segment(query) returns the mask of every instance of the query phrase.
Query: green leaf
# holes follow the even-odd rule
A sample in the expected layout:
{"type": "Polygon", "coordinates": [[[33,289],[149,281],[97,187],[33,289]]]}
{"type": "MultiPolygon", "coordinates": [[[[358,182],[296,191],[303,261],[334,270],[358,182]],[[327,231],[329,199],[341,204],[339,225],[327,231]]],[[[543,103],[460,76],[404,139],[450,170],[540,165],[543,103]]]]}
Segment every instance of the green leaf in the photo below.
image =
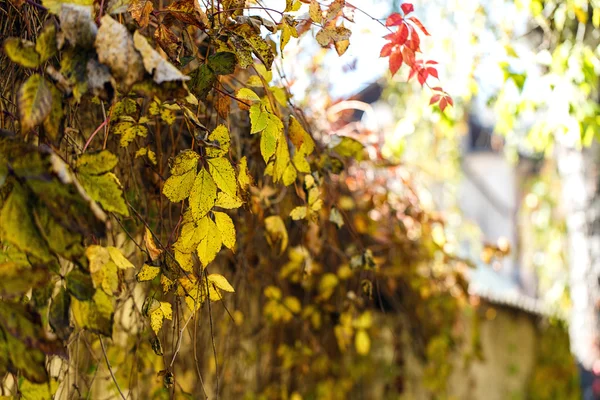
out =
{"type": "Polygon", "coordinates": [[[22,400],[52,400],[54,395],[59,387],[59,383],[54,378],[48,383],[33,383],[25,379],[19,380],[19,391],[22,400]]]}
{"type": "Polygon", "coordinates": [[[49,270],[46,268],[39,268],[33,269],[29,266],[10,261],[0,263],[0,296],[4,298],[9,298],[18,297],[24,294],[33,287],[39,286],[47,282],[50,277],[49,270]]]}
{"type": "Polygon", "coordinates": [[[12,243],[18,248],[23,251],[31,254],[43,261],[50,261],[53,259],[48,246],[40,234],[31,215],[31,206],[29,202],[30,194],[23,189],[20,185],[16,184],[8,197],[5,201],[0,214],[0,238],[5,241],[12,243]]]}
{"type": "Polygon", "coordinates": [[[56,54],[57,50],[56,33],[56,29],[54,24],[50,22],[45,24],[43,29],[38,36],[36,41],[35,48],[40,57],[40,62],[43,63],[56,54]]]}
{"type": "Polygon", "coordinates": [[[59,338],[64,341],[68,339],[72,331],[69,318],[70,312],[71,298],[65,290],[61,289],[53,299],[49,309],[49,321],[50,325],[59,338]]]}
{"type": "Polygon", "coordinates": [[[52,98],[50,111],[43,121],[43,126],[48,137],[55,143],[59,142],[63,133],[61,126],[64,114],[62,105],[63,99],[62,93],[58,90],[54,84],[49,84],[49,88],[51,93],[51,98],[52,98]]]}
{"type": "Polygon", "coordinates": [[[36,51],[34,43],[17,38],[9,38],[4,41],[4,50],[7,56],[14,62],[26,68],[36,68],[41,64],[39,55],[36,51]]]}
{"type": "Polygon", "coordinates": [[[123,197],[123,193],[120,182],[114,174],[109,172],[101,175],[92,175],[80,174],[80,182],[90,197],[101,205],[107,212],[114,212],[125,216],[129,216],[129,211],[123,197]]]}
{"type": "Polygon", "coordinates": [[[260,97],[253,91],[251,89],[245,88],[240,88],[236,94],[236,98],[243,100],[256,101],[260,101],[260,97]]]}
{"type": "Polygon", "coordinates": [[[226,214],[222,212],[213,212],[215,220],[215,223],[220,233],[221,238],[223,245],[232,250],[234,249],[236,241],[236,233],[235,226],[231,218],[226,214]]]}
{"type": "Polygon", "coordinates": [[[329,147],[336,151],[340,155],[346,157],[352,157],[359,161],[364,158],[364,146],[358,141],[352,138],[333,135],[329,147]]]}
{"type": "Polygon", "coordinates": [[[97,290],[90,301],[81,301],[75,298],[72,299],[72,310],[75,321],[79,327],[87,329],[91,331],[105,336],[112,337],[112,332],[114,309],[114,305],[112,300],[108,294],[101,290],[97,290]]]}
{"type": "Polygon", "coordinates": [[[192,215],[195,221],[201,220],[212,208],[215,204],[216,198],[217,186],[209,173],[206,169],[202,169],[196,177],[189,197],[189,201],[192,215]]]}
{"type": "Polygon", "coordinates": [[[51,110],[53,96],[48,82],[39,74],[34,74],[28,78],[19,90],[17,98],[22,131],[26,133],[34,127],[42,123],[51,110]]]}
{"type": "Polygon", "coordinates": [[[228,129],[223,125],[219,125],[214,129],[208,137],[209,141],[218,143],[219,148],[207,147],[206,152],[207,157],[212,157],[210,158],[219,157],[225,155],[228,153],[230,145],[230,135],[228,129]]]}
{"type": "MultiPolygon", "coordinates": [[[[209,159],[207,161],[210,174],[219,189],[233,197],[235,197],[237,193],[237,183],[235,171],[229,160],[222,157],[209,159]]],[[[211,206],[214,206],[214,201],[211,206]]]]}
{"type": "Polygon", "coordinates": [[[216,76],[212,70],[206,64],[202,64],[197,70],[190,74],[191,78],[189,85],[191,91],[195,95],[200,99],[204,99],[208,94],[212,88],[216,81],[216,76]]]}
{"type": "Polygon", "coordinates": [[[232,74],[235,70],[236,62],[236,58],[234,53],[228,52],[217,52],[217,53],[208,57],[208,65],[213,72],[217,75],[227,75],[232,74]]]}
{"type": "Polygon", "coordinates": [[[94,153],[90,152],[82,154],[77,160],[76,167],[79,172],[89,175],[99,175],[110,171],[118,164],[118,157],[108,150],[103,150],[94,153]]]}
{"type": "Polygon", "coordinates": [[[91,275],[78,269],[74,269],[66,275],[66,287],[70,294],[76,298],[83,301],[91,299],[95,292],[94,286],[91,275]]]}

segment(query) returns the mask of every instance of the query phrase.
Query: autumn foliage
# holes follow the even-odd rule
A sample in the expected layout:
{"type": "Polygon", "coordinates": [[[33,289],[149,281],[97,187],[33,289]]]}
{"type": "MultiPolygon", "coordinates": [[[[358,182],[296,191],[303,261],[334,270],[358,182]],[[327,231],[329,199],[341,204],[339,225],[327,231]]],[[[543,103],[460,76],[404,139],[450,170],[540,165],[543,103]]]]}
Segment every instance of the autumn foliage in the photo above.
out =
{"type": "MultiPolygon", "coordinates": [[[[2,103],[0,155],[0,377],[9,376],[6,386],[26,398],[68,397],[197,398],[219,394],[225,398],[349,398],[356,384],[374,372],[366,367],[350,373],[351,364],[368,360],[380,329],[374,322],[378,310],[408,308],[413,329],[426,343],[437,335],[451,335],[450,329],[464,286],[459,268],[465,264],[445,253],[440,239],[431,233],[444,221],[423,211],[408,174],[399,166],[383,165],[357,136],[337,136],[333,122],[320,119],[318,112],[295,108],[288,83],[276,74],[275,63],[292,39],[312,33],[319,44],[342,55],[351,43],[352,4],[339,0],[326,4],[288,0],[283,12],[236,0],[213,1],[209,6],[189,0],[156,3],[144,0],[70,3],[54,0],[20,2],[15,0],[1,6],[9,17],[1,62],[3,91],[9,100],[2,103]],[[402,182],[401,191],[391,190],[392,182],[402,182]],[[449,294],[450,286],[462,289],[449,294]]],[[[399,29],[389,34],[380,55],[390,58],[390,70],[394,75],[404,63],[422,86],[437,75],[436,62],[416,59],[420,51],[419,31],[428,34],[407,2],[402,13],[389,16],[386,26],[399,29]]],[[[432,101],[443,111],[453,101],[440,87],[434,87],[432,101]]]]}

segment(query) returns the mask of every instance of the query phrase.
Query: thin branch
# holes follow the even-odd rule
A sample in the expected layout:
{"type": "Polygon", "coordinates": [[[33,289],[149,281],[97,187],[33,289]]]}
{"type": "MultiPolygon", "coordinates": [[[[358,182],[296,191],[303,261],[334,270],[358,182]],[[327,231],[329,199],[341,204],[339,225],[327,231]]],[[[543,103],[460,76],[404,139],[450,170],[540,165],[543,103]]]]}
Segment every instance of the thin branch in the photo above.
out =
{"type": "Polygon", "coordinates": [[[112,369],[109,361],[107,355],[103,341],[100,335],[98,335],[98,336],[101,346],[104,358],[108,369],[115,385],[117,389],[123,400],[126,400],[126,398],[121,390],[121,389],[117,381],[112,369]]]}

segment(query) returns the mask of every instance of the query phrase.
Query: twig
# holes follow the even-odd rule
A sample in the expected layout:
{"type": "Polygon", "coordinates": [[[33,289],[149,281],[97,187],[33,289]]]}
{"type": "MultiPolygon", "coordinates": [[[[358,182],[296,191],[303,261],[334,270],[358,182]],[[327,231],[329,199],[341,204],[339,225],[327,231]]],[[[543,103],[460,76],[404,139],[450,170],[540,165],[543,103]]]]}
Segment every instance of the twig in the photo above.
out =
{"type": "Polygon", "coordinates": [[[107,355],[103,341],[100,335],[98,335],[98,336],[101,346],[104,358],[106,362],[107,366],[108,369],[117,389],[123,400],[126,400],[126,398],[121,390],[119,385],[114,374],[109,361],[107,357],[107,355]]]}
{"type": "Polygon", "coordinates": [[[87,148],[97,133],[107,124],[108,120],[109,119],[105,119],[96,129],[91,135],[86,142],[82,151],[83,152],[85,152],[87,148]]]}

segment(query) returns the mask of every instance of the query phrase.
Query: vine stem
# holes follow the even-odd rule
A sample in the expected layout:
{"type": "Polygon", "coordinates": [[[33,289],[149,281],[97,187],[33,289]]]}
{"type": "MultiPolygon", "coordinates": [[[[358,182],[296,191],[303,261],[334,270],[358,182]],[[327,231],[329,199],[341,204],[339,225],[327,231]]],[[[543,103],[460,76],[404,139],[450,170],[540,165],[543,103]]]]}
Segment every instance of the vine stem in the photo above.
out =
{"type": "Polygon", "coordinates": [[[169,366],[169,368],[172,368],[175,361],[176,357],[180,350],[183,334],[188,324],[192,318],[193,318],[194,314],[191,314],[190,316],[182,327],[180,328],[176,348],[174,352],[173,357],[169,366]]]}
{"type": "Polygon", "coordinates": [[[101,346],[104,358],[111,376],[114,383],[117,389],[123,400],[127,400],[123,393],[118,383],[114,374],[107,356],[106,350],[102,339],[100,335],[98,335],[98,336],[101,346]]]}
{"type": "Polygon", "coordinates": [[[84,153],[91,142],[97,133],[107,124],[108,120],[108,118],[102,122],[90,136],[86,142],[83,148],[82,153],[84,153]]]}

